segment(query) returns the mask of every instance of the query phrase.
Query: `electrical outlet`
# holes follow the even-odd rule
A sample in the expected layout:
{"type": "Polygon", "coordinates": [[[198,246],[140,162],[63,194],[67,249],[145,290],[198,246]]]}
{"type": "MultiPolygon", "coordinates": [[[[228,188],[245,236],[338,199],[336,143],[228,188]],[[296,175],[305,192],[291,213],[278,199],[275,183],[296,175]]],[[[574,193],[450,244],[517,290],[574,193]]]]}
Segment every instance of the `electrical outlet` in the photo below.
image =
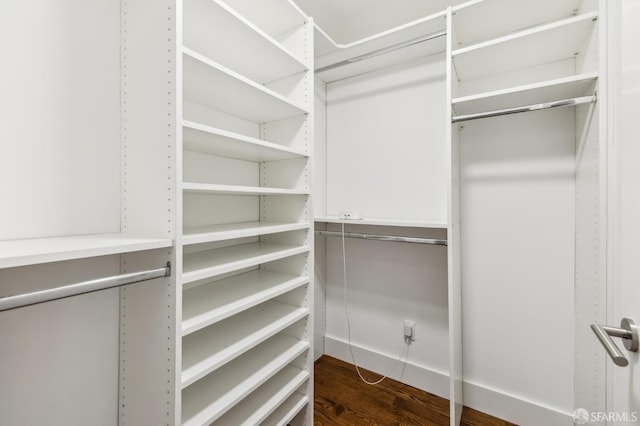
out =
{"type": "Polygon", "coordinates": [[[354,211],[340,211],[338,217],[339,215],[339,219],[346,220],[360,220],[363,218],[362,217],[358,212],[354,211]]]}
{"type": "Polygon", "coordinates": [[[403,320],[403,333],[405,340],[411,341],[412,342],[416,340],[415,326],[416,326],[415,322],[407,320],[403,320]]]}

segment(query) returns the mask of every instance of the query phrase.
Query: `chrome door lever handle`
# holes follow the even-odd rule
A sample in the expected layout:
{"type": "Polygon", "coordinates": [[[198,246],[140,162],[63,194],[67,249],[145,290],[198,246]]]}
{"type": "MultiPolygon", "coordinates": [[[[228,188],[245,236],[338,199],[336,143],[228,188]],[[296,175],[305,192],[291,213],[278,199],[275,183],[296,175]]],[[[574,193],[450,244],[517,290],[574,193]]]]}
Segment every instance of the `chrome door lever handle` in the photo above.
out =
{"type": "Polygon", "coordinates": [[[618,337],[623,339],[623,343],[626,349],[632,352],[638,352],[639,344],[638,328],[635,324],[633,320],[624,317],[621,322],[620,328],[613,327],[602,325],[592,324],[591,328],[615,364],[619,366],[626,366],[630,363],[610,337],[618,337]]]}

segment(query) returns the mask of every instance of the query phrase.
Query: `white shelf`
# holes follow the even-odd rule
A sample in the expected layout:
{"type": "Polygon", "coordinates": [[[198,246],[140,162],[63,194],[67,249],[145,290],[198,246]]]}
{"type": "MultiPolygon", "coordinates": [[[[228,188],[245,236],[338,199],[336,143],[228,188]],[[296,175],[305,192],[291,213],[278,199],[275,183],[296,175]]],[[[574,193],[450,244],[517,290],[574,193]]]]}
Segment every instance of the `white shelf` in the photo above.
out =
{"type": "Polygon", "coordinates": [[[259,83],[268,83],[288,76],[306,71],[308,67],[281,44],[221,1],[217,0],[192,0],[184,3],[184,45],[220,62],[237,72],[259,83]],[[221,42],[216,41],[222,34],[230,35],[221,42]]]}
{"type": "Polygon", "coordinates": [[[359,220],[350,220],[340,219],[334,216],[314,217],[315,222],[320,223],[341,223],[357,225],[371,225],[384,226],[407,227],[429,228],[440,229],[447,229],[447,224],[442,222],[434,222],[418,221],[406,220],[386,219],[366,218],[359,220]]]}
{"type": "Polygon", "coordinates": [[[308,283],[309,278],[259,269],[200,286],[185,290],[183,298],[183,308],[182,335],[184,336],[223,320],[229,317],[308,283]]]}
{"type": "Polygon", "coordinates": [[[300,393],[295,393],[287,399],[277,410],[261,424],[265,426],[286,426],[304,407],[309,402],[309,398],[305,395],[300,393]]]}
{"type": "Polygon", "coordinates": [[[519,106],[573,98],[593,94],[594,86],[598,76],[595,72],[532,84],[451,99],[456,114],[470,114],[519,106]]]}
{"type": "Polygon", "coordinates": [[[185,388],[226,364],[309,314],[309,309],[272,300],[263,303],[223,321],[183,338],[182,377],[182,388],[185,388]]]}
{"type": "Polygon", "coordinates": [[[189,121],[183,121],[183,146],[185,150],[249,161],[258,162],[274,161],[294,158],[307,157],[306,153],[295,149],[269,142],[197,123],[189,121]]]}
{"type": "Polygon", "coordinates": [[[212,423],[266,381],[280,371],[309,348],[309,343],[285,336],[275,336],[267,341],[218,370],[183,390],[182,399],[182,426],[200,426],[212,423]]]}
{"type": "Polygon", "coordinates": [[[557,22],[533,28],[496,39],[455,50],[452,54],[458,79],[463,80],[469,80],[490,75],[494,75],[535,65],[554,62],[575,57],[581,50],[594,26],[594,21],[598,16],[596,12],[592,12],[557,22]]]}
{"type": "Polygon", "coordinates": [[[208,278],[284,258],[308,252],[310,248],[305,245],[279,244],[261,242],[245,244],[187,254],[184,255],[183,270],[183,277],[182,281],[184,284],[199,280],[208,278]]]}
{"type": "Polygon", "coordinates": [[[275,121],[304,114],[309,112],[304,106],[300,105],[268,88],[257,83],[245,77],[206,57],[187,48],[183,48],[183,92],[186,99],[235,116],[241,118],[258,123],[275,121]]]}
{"type": "Polygon", "coordinates": [[[183,191],[189,193],[199,193],[225,195],[309,195],[309,191],[307,190],[261,187],[256,187],[232,185],[212,184],[185,182],[182,186],[183,191]]]}
{"type": "Polygon", "coordinates": [[[31,239],[0,241],[0,268],[6,268],[99,256],[171,247],[174,243],[169,239],[146,238],[117,233],[97,234],[31,239]]]}
{"type": "Polygon", "coordinates": [[[236,223],[201,227],[185,228],[183,234],[183,244],[186,245],[240,238],[306,229],[311,226],[308,222],[281,223],[279,222],[244,222],[242,223],[236,223]]]}
{"type": "MultiPolygon", "coordinates": [[[[256,390],[246,399],[237,405],[218,420],[218,424],[222,425],[245,426],[252,426],[260,424],[271,414],[281,406],[310,377],[309,373],[291,366],[287,366],[266,383],[256,390]]],[[[304,395],[297,394],[296,400],[299,396],[305,397],[304,395]]]]}
{"type": "Polygon", "coordinates": [[[487,1],[481,0],[467,2],[453,8],[453,22],[458,43],[464,45],[485,41],[528,28],[561,20],[573,16],[583,0],[495,0],[487,1]],[[509,19],[499,19],[503,16],[509,19]]]}

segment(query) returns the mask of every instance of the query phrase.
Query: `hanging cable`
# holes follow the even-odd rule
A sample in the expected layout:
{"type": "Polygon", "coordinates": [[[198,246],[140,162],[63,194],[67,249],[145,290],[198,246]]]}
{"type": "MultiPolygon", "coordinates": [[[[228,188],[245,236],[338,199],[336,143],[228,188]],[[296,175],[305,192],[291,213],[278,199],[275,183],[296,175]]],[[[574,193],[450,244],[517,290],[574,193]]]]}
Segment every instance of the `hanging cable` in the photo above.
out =
{"type": "Polygon", "coordinates": [[[351,340],[351,323],[348,308],[347,285],[346,251],[345,246],[345,225],[343,221],[342,224],[341,230],[342,238],[343,270],[343,298],[344,308],[347,326],[348,344],[352,361],[358,375],[363,382],[369,385],[377,385],[387,378],[406,354],[408,355],[409,346],[410,342],[409,338],[405,337],[404,344],[407,347],[402,350],[400,355],[392,366],[383,377],[376,381],[369,381],[363,377],[356,361],[351,340]]]}

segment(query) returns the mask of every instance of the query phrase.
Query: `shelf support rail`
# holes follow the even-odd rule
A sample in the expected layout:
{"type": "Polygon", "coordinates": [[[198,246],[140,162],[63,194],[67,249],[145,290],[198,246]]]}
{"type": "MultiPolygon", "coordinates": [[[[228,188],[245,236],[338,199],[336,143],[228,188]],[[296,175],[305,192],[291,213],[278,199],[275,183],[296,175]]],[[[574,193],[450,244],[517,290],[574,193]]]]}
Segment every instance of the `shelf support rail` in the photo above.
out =
{"type": "Polygon", "coordinates": [[[441,31],[406,41],[383,48],[358,56],[332,64],[320,68],[314,69],[315,73],[319,73],[340,67],[365,60],[388,53],[404,48],[438,38],[447,35],[446,31],[441,31]]]}
{"type": "Polygon", "coordinates": [[[478,113],[465,115],[461,115],[452,117],[452,123],[499,116],[511,114],[541,110],[555,108],[573,106],[583,104],[595,103],[597,99],[596,95],[568,99],[524,106],[478,113]]]}
{"type": "Polygon", "coordinates": [[[123,274],[115,276],[91,280],[45,290],[38,291],[17,295],[7,296],[0,299],[0,312],[19,308],[74,296],[122,286],[163,277],[167,277],[171,276],[171,266],[169,261],[166,266],[161,268],[138,272],[123,274]]]}
{"type": "MultiPolygon", "coordinates": [[[[435,239],[421,238],[398,236],[368,234],[349,232],[344,232],[344,238],[351,238],[384,241],[402,242],[409,243],[433,245],[438,245],[447,246],[447,240],[441,239],[435,239]]],[[[322,236],[339,237],[343,236],[343,232],[331,231],[315,231],[315,234],[322,236]]]]}

